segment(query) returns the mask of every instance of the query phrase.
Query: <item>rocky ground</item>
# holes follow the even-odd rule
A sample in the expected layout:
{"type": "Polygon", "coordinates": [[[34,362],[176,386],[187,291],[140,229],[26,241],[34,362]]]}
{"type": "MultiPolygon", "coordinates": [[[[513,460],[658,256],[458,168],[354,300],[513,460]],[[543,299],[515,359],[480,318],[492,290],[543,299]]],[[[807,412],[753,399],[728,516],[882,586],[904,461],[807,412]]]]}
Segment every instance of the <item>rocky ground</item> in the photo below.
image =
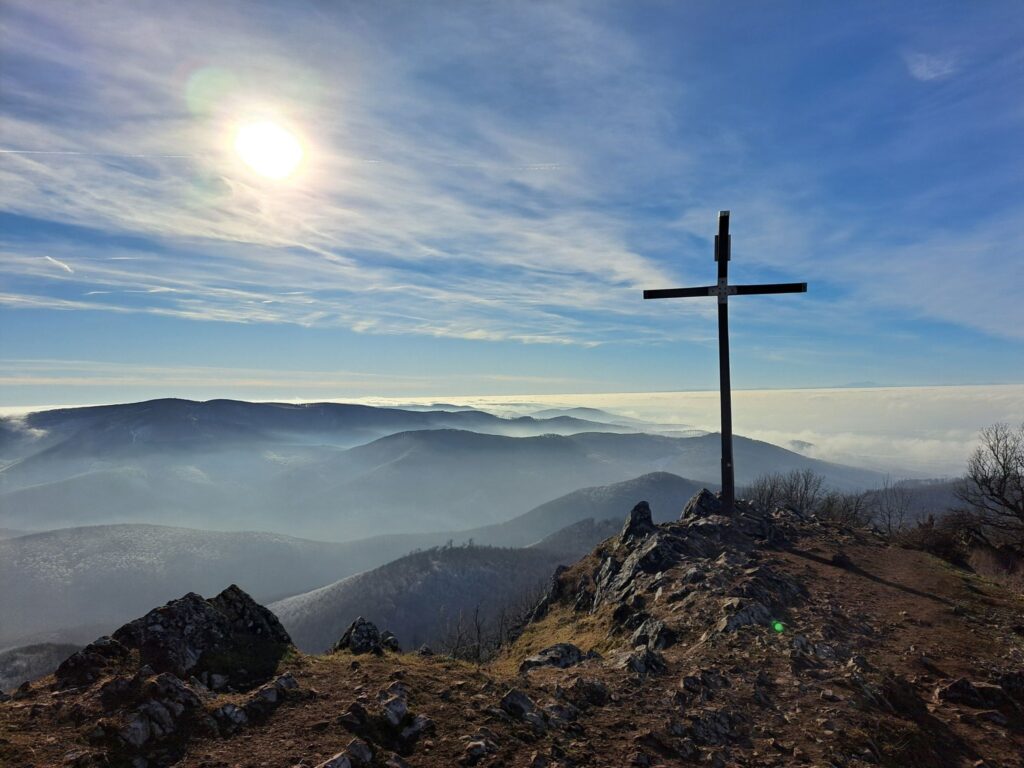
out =
{"type": "Polygon", "coordinates": [[[646,504],[637,504],[619,534],[553,579],[551,589],[518,639],[495,660],[480,667],[419,651],[401,653],[397,639],[365,622],[356,622],[328,655],[298,654],[274,616],[233,587],[209,601],[192,594],[153,612],[69,658],[53,676],[16,692],[0,705],[0,764],[15,766],[106,766],[216,768],[362,768],[368,766],[673,766],[1024,766],[1024,600],[991,582],[917,551],[890,548],[875,536],[781,510],[766,515],[745,505],[731,518],[720,517],[716,498],[705,492],[692,500],[678,521],[654,526],[646,504]]]}

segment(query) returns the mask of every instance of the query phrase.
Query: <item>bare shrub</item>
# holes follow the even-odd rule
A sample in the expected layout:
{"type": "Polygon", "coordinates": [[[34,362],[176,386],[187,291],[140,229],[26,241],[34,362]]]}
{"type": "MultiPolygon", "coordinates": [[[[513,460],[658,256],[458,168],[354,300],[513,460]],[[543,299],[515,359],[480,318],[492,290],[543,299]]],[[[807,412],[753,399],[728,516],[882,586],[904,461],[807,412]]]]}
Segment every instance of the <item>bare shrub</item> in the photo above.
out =
{"type": "Polygon", "coordinates": [[[822,496],[816,511],[819,517],[833,521],[849,527],[864,527],[870,523],[874,514],[874,508],[871,497],[868,493],[829,491],[822,496]]]}
{"type": "Polygon", "coordinates": [[[782,481],[783,475],[779,473],[770,473],[759,476],[749,485],[740,491],[740,496],[751,501],[758,509],[771,510],[783,505],[782,496],[782,481]]]}

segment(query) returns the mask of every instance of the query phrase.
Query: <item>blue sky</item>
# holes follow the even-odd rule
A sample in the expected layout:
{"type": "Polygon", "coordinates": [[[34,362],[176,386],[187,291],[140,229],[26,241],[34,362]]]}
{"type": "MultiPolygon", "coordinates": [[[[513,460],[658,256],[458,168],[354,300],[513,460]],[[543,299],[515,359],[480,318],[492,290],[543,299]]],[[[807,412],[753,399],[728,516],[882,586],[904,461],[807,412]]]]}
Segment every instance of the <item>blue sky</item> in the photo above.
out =
{"type": "Polygon", "coordinates": [[[713,282],[712,238],[719,208],[732,210],[734,280],[809,281],[807,295],[747,297],[731,302],[734,385],[740,389],[822,387],[868,382],[895,385],[1024,383],[1024,18],[1020,2],[933,3],[268,3],[13,2],[0,13],[0,404],[95,403],[159,396],[279,398],[646,391],[717,386],[715,308],[711,301],[642,302],[641,289],[713,282]],[[272,119],[300,135],[306,154],[298,174],[280,183],[256,177],[231,150],[233,130],[250,119],[272,119]]]}

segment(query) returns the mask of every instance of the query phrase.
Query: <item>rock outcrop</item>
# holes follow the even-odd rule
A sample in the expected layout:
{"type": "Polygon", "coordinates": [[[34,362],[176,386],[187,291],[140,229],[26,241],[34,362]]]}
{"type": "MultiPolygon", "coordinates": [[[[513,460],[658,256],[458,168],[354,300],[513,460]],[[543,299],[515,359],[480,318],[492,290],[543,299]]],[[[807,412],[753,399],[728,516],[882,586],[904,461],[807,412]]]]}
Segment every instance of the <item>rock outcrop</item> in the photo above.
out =
{"type": "Polygon", "coordinates": [[[292,674],[274,676],[278,663],[291,646],[289,637],[274,615],[234,585],[209,600],[191,592],[119,628],[111,637],[103,637],[67,658],[54,673],[57,691],[83,691],[74,719],[82,719],[90,709],[102,716],[87,735],[89,743],[100,749],[104,760],[156,768],[176,762],[193,736],[228,736],[248,726],[266,721],[286,698],[304,695],[292,674]],[[260,685],[240,701],[214,704],[215,690],[246,691],[260,685]]]}
{"type": "Polygon", "coordinates": [[[588,659],[601,658],[598,654],[592,651],[585,653],[578,647],[570,643],[558,643],[542,650],[538,653],[525,659],[519,666],[519,672],[523,673],[538,667],[551,666],[562,669],[577,665],[588,659]]]}
{"type": "Polygon", "coordinates": [[[275,616],[233,584],[213,598],[205,599],[192,592],[121,627],[112,636],[113,641],[130,650],[137,651],[141,663],[158,672],[167,672],[184,679],[194,676],[210,688],[249,688],[268,679],[291,644],[290,638],[275,616]]]}

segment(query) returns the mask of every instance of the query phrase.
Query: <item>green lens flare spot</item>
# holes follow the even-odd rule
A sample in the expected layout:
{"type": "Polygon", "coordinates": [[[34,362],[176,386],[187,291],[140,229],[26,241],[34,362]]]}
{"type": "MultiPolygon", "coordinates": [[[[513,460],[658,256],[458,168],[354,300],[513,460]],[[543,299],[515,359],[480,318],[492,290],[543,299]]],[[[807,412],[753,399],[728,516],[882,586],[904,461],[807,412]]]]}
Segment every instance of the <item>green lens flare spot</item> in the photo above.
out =
{"type": "Polygon", "coordinates": [[[783,622],[777,620],[773,621],[771,625],[773,630],[777,633],[782,633],[785,628],[783,622]]]}

